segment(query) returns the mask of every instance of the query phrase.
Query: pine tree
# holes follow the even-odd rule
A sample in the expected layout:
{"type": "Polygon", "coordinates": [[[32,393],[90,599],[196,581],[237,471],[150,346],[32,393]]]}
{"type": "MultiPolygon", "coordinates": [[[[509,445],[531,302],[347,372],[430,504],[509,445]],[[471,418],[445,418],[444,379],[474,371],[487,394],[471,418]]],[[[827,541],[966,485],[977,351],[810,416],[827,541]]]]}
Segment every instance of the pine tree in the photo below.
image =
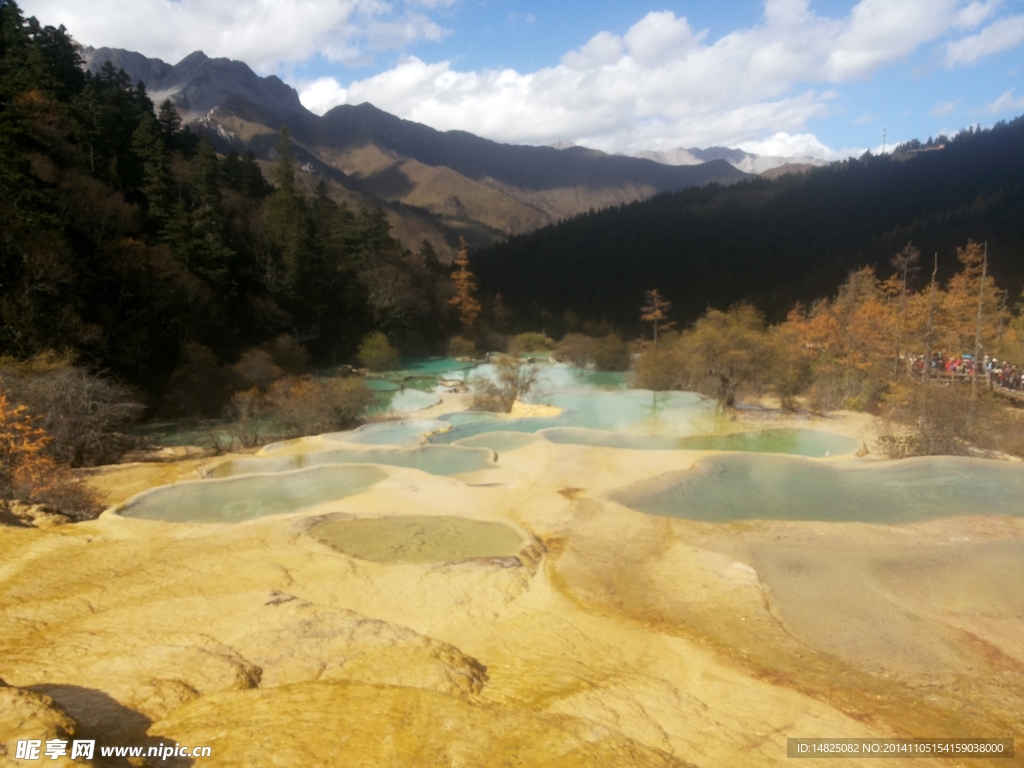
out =
{"type": "Polygon", "coordinates": [[[171,173],[169,152],[159,133],[157,124],[151,114],[145,112],[132,138],[132,150],[143,164],[143,173],[141,190],[145,197],[149,215],[162,230],[172,214],[174,203],[174,181],[171,173]]]}
{"type": "Polygon", "coordinates": [[[276,188],[264,205],[263,211],[267,234],[275,252],[272,257],[281,273],[281,285],[285,297],[295,309],[301,302],[303,295],[302,289],[307,263],[309,230],[305,200],[296,188],[292,147],[289,130],[284,126],[277,147],[277,156],[273,174],[276,188]]]}
{"type": "Polygon", "coordinates": [[[167,146],[173,146],[173,141],[176,135],[181,129],[182,121],[177,111],[169,99],[165,99],[161,105],[159,111],[156,121],[167,146]]]}

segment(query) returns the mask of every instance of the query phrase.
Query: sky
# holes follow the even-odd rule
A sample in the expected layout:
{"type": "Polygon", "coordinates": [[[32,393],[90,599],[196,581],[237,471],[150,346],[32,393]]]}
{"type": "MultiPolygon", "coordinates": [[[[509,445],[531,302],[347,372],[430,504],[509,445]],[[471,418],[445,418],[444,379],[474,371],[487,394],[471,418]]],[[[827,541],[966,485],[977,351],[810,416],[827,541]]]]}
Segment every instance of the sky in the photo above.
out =
{"type": "Polygon", "coordinates": [[[173,0],[19,0],[23,11],[46,24],[62,24],[84,45],[124,48],[175,63],[192,51],[242,60],[262,75],[275,74],[296,88],[305,107],[320,114],[339,104],[369,102],[390,113],[443,130],[459,129],[502,142],[542,145],[564,140],[614,153],[728,145],[759,154],[835,159],[883,149],[908,139],[950,134],[971,125],[986,126],[1024,113],[1024,0],[688,0],[586,0],[173,0]]]}

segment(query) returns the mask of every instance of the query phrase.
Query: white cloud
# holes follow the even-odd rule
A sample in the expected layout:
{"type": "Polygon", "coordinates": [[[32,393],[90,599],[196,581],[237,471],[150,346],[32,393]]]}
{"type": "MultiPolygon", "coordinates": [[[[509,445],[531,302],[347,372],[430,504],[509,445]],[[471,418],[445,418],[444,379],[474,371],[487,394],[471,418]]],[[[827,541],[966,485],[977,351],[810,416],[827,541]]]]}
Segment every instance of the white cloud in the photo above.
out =
{"type": "Polygon", "coordinates": [[[942,117],[953,113],[957,108],[959,103],[958,99],[953,101],[940,102],[930,111],[930,115],[936,117],[942,117]]]}
{"type": "Polygon", "coordinates": [[[407,0],[410,4],[422,6],[429,9],[446,8],[450,8],[456,4],[459,0],[407,0]]]}
{"type": "Polygon", "coordinates": [[[442,129],[460,129],[505,142],[546,144],[562,140],[622,153],[721,143],[791,143],[799,152],[832,159],[835,153],[806,131],[809,120],[833,113],[833,91],[815,88],[867,77],[882,67],[901,61],[927,42],[940,39],[953,30],[979,24],[991,13],[990,4],[960,0],[860,0],[846,17],[835,19],[816,15],[807,0],[765,0],[763,19],[756,25],[708,41],[707,31],[695,31],[687,19],[668,11],[648,13],[621,36],[603,30],[553,65],[527,74],[511,70],[458,71],[447,61],[431,64],[409,56],[389,70],[345,87],[322,80],[299,89],[306,106],[319,113],[338,104],[368,101],[389,112],[442,129]]]}
{"type": "Polygon", "coordinates": [[[77,0],[21,0],[26,15],[37,15],[44,23],[64,24],[78,41],[88,45],[127,48],[174,63],[195,50],[202,50],[210,56],[241,59],[259,71],[280,71],[282,65],[304,61],[318,54],[332,61],[364,60],[367,51],[402,48],[417,39],[438,40],[445,31],[417,8],[450,7],[456,0],[408,0],[412,7],[396,7],[382,0],[149,0],[93,0],[87,4],[77,0]]]}
{"type": "Polygon", "coordinates": [[[1024,41],[1024,14],[1004,18],[994,22],[977,34],[946,44],[946,66],[952,67],[958,64],[973,64],[983,57],[1013,48],[1024,41]]]}
{"type": "Polygon", "coordinates": [[[780,132],[763,140],[743,142],[737,147],[744,151],[763,156],[786,157],[802,157],[806,156],[828,160],[837,160],[849,157],[858,157],[864,153],[865,148],[849,148],[838,150],[833,150],[821,142],[812,134],[808,133],[794,134],[780,132]]]}
{"type": "Polygon", "coordinates": [[[1014,89],[1010,89],[1002,94],[995,100],[986,106],[987,110],[993,114],[1004,114],[1024,111],[1024,96],[1018,97],[1014,97],[1014,89]]]}
{"type": "Polygon", "coordinates": [[[578,50],[566,53],[562,58],[562,63],[571,69],[586,70],[605,65],[613,64],[619,61],[623,53],[623,46],[622,39],[608,32],[600,32],[592,38],[578,50]]]}
{"type": "Polygon", "coordinates": [[[321,115],[333,107],[347,102],[347,91],[334,78],[324,77],[310,83],[303,88],[301,96],[302,102],[307,109],[321,115]]]}
{"type": "Polygon", "coordinates": [[[986,2],[980,2],[976,0],[965,7],[956,15],[954,23],[958,28],[969,29],[976,27],[982,23],[995,11],[998,6],[1002,4],[1002,0],[989,0],[986,2]]]}
{"type": "MultiPolygon", "coordinates": [[[[829,87],[868,76],[911,55],[929,42],[941,46],[949,65],[971,63],[990,53],[1012,47],[1024,39],[1024,15],[997,17],[1000,0],[857,0],[848,14],[837,19],[816,13],[809,0],[765,0],[760,21],[714,39],[671,11],[649,12],[622,35],[603,30],[550,66],[526,74],[511,70],[460,71],[449,61],[431,63],[405,56],[391,69],[344,86],[332,77],[298,84],[304,104],[319,114],[338,104],[368,101],[392,113],[443,129],[459,128],[502,141],[546,144],[563,139],[623,153],[730,142],[806,141],[809,120],[836,113],[829,87]],[[981,30],[946,45],[950,34],[981,30]]],[[[260,72],[284,72],[316,55],[332,61],[366,64],[377,50],[405,50],[413,41],[442,39],[449,33],[430,15],[449,14],[459,0],[91,0],[22,0],[25,11],[49,23],[65,23],[83,44],[124,47],[175,62],[193,50],[244,60],[260,72]]],[[[533,23],[533,16],[509,14],[510,23],[533,23]]],[[[826,157],[831,150],[809,143],[810,150],[826,157]]]]}
{"type": "Polygon", "coordinates": [[[642,65],[655,66],[663,62],[681,57],[694,48],[707,34],[706,30],[696,34],[692,30],[686,18],[675,18],[671,11],[650,13],[630,28],[623,38],[631,57],[642,65]]]}
{"type": "Polygon", "coordinates": [[[853,8],[849,20],[844,20],[844,27],[832,40],[826,66],[830,79],[834,82],[864,77],[881,66],[903,59],[923,43],[937,38],[949,29],[956,6],[955,0],[931,0],[927,2],[892,2],[888,0],[862,0],[853,8]]]}

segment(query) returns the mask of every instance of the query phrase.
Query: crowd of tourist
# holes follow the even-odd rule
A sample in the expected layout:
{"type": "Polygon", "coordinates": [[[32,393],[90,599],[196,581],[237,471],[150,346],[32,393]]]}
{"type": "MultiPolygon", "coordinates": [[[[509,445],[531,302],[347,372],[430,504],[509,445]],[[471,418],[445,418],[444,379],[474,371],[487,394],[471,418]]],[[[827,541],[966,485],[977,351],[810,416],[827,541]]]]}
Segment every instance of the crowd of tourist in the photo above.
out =
{"type": "Polygon", "coordinates": [[[933,376],[941,377],[945,375],[951,378],[969,378],[973,376],[977,367],[978,377],[984,377],[992,386],[1017,391],[1024,391],[1024,371],[1017,365],[985,355],[978,364],[972,354],[963,354],[956,357],[951,357],[936,352],[928,362],[923,355],[908,355],[909,370],[918,375],[923,374],[927,363],[933,376]]]}

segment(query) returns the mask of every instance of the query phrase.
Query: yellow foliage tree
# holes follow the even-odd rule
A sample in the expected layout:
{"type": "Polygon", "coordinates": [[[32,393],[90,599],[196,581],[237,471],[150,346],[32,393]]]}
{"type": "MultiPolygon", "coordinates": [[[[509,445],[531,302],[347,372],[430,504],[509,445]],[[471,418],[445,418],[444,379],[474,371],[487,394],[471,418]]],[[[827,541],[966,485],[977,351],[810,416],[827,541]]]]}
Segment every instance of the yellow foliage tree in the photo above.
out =
{"type": "Polygon", "coordinates": [[[960,271],[951,278],[940,303],[938,327],[940,349],[951,356],[967,353],[974,354],[976,346],[980,346],[980,352],[984,353],[994,347],[1008,314],[1004,306],[1004,292],[997,287],[994,278],[987,272],[987,255],[984,245],[969,240],[965,247],[956,249],[958,260],[962,266],[960,271]]]}
{"type": "Polygon", "coordinates": [[[468,244],[464,238],[460,237],[460,247],[458,255],[454,262],[458,268],[452,275],[452,279],[455,285],[456,293],[448,302],[458,310],[461,324],[468,335],[473,329],[481,311],[481,305],[476,297],[477,288],[475,275],[469,270],[468,244]]]}
{"type": "Polygon", "coordinates": [[[665,332],[671,330],[675,323],[667,319],[668,313],[671,309],[671,303],[662,297],[658,289],[652,289],[645,292],[645,303],[641,310],[641,321],[651,323],[653,328],[653,343],[657,344],[659,331],[665,332]]]}
{"type": "Polygon", "coordinates": [[[0,391],[0,498],[17,499],[25,502],[47,504],[73,517],[88,517],[97,514],[101,507],[86,487],[76,480],[68,468],[57,463],[45,450],[52,440],[45,430],[37,425],[38,417],[31,415],[25,406],[11,404],[6,392],[0,391]]]}
{"type": "Polygon", "coordinates": [[[44,451],[50,439],[45,430],[34,424],[38,419],[30,415],[26,406],[10,404],[6,393],[0,392],[0,480],[6,493],[17,496],[31,495],[45,489],[55,464],[44,451]]]}

